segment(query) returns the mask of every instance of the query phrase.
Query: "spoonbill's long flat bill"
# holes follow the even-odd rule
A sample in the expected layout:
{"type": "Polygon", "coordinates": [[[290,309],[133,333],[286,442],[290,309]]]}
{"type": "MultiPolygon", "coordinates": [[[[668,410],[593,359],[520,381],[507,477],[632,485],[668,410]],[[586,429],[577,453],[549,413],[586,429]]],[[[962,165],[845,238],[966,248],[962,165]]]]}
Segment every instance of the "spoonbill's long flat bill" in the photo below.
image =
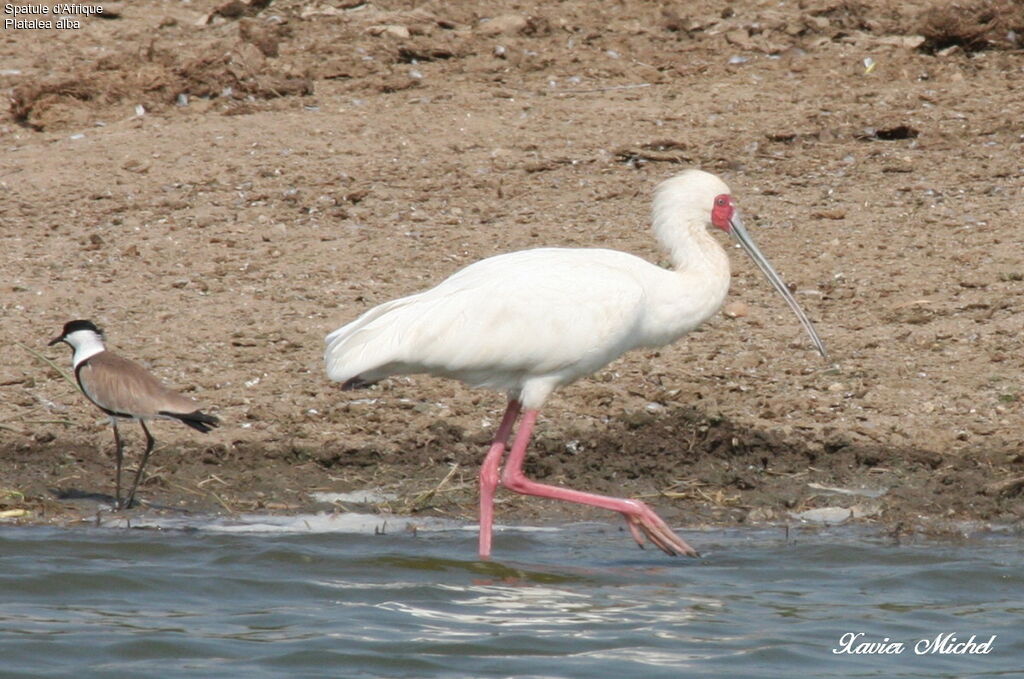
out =
{"type": "Polygon", "coordinates": [[[730,282],[729,256],[707,230],[709,225],[733,235],[792,309],[823,357],[826,349],[807,316],[744,228],[728,186],[717,176],[693,168],[668,179],[657,188],[653,204],[653,225],[657,238],[669,253],[674,267],[667,270],[630,254],[606,249],[541,248],[499,255],[469,265],[431,289],[376,306],[327,336],[325,356],[327,375],[348,389],[370,384],[391,375],[425,373],[458,379],[471,386],[489,388],[507,393],[509,403],[480,471],[479,555],[487,559],[491,551],[494,494],[499,482],[514,492],[601,507],[623,514],[634,539],[642,547],[645,537],[669,555],[697,556],[697,552],[671,530],[653,510],[639,500],[608,497],[527,480],[521,468],[540,407],[555,389],[595,372],[625,352],[638,347],[656,347],[671,343],[714,315],[724,301],[730,282]],[[503,469],[502,460],[515,423],[522,411],[523,416],[503,469]]]}

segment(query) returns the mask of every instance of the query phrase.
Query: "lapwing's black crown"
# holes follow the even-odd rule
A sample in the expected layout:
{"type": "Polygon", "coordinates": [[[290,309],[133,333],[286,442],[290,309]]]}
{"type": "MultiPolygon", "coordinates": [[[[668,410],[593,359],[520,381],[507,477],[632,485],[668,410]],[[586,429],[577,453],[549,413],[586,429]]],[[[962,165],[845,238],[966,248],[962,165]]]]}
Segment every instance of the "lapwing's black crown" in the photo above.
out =
{"type": "Polygon", "coordinates": [[[102,331],[92,322],[88,320],[74,320],[66,323],[63,328],[61,337],[65,337],[72,333],[77,331],[88,330],[94,332],[99,335],[103,335],[102,331]]]}

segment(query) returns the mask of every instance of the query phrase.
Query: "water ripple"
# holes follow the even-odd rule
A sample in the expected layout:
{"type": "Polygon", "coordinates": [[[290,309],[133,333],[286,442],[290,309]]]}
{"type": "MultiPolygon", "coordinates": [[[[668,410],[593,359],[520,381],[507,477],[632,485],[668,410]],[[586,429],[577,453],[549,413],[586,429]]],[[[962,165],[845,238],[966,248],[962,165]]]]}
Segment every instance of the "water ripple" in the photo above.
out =
{"type": "Polygon", "coordinates": [[[701,561],[668,560],[659,554],[624,552],[620,535],[601,526],[585,525],[557,532],[507,530],[502,537],[502,559],[484,563],[473,558],[474,535],[441,529],[426,536],[282,532],[261,535],[245,532],[0,529],[0,676],[157,677],[509,677],[778,677],[800,672],[817,677],[885,676],[890,677],[977,676],[1015,673],[1024,654],[1021,630],[1024,553],[1016,537],[979,538],[967,544],[929,543],[903,547],[853,531],[801,535],[789,542],[770,531],[705,533],[708,555],[701,561]],[[994,652],[985,656],[838,656],[832,652],[844,632],[910,642],[948,632],[997,638],[994,652]]]}

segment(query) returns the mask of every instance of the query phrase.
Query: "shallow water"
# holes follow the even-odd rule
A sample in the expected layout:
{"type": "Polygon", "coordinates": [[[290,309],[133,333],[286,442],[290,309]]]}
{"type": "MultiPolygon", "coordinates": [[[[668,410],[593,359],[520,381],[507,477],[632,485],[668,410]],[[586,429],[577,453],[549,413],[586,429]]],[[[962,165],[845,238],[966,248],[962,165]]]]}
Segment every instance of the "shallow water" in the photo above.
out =
{"type": "Polygon", "coordinates": [[[0,677],[479,677],[781,677],[800,671],[810,677],[905,677],[1020,676],[1024,658],[1024,539],[1008,535],[980,537],[955,544],[934,542],[897,545],[882,537],[846,529],[785,536],[782,529],[685,533],[705,555],[701,560],[671,559],[654,550],[638,551],[618,526],[579,523],[556,530],[507,529],[496,533],[493,563],[475,561],[475,532],[438,521],[411,531],[393,521],[384,536],[366,529],[380,518],[338,524],[319,517],[250,520],[231,524],[162,524],[162,529],[0,527],[0,677]],[[987,655],[915,654],[914,643],[950,632],[963,642],[974,634],[979,643],[997,635],[987,655]],[[835,654],[843,634],[863,632],[859,641],[902,641],[904,652],[893,655],[835,654]]]}

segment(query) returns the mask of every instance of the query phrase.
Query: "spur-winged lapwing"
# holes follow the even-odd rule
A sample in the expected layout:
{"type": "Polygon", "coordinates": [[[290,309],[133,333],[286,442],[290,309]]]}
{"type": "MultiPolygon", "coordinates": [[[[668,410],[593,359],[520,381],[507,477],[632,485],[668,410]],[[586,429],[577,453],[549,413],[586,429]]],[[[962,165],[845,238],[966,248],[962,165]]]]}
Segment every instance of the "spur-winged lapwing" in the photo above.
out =
{"type": "Polygon", "coordinates": [[[75,320],[65,323],[61,335],[48,342],[51,346],[60,342],[66,342],[73,350],[73,365],[76,378],[83,393],[110,418],[114,433],[116,462],[116,488],[115,509],[130,507],[155,441],[146,425],[146,420],[158,418],[178,420],[203,433],[220,424],[218,418],[199,411],[197,402],[164,386],[140,365],[106,350],[101,330],[89,320],[75,320]],[[138,420],[146,437],[146,447],[136,472],[132,486],[125,500],[121,500],[121,478],[123,445],[118,430],[118,419],[138,420]]]}

